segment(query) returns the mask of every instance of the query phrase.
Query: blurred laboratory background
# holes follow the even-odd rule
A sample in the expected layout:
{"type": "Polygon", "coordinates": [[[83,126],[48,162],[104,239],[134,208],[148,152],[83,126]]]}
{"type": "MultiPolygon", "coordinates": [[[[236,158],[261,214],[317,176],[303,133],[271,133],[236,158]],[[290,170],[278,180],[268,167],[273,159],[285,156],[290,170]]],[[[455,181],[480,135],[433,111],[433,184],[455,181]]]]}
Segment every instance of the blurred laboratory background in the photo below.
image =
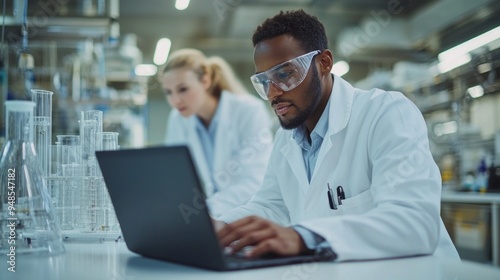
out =
{"type": "Polygon", "coordinates": [[[158,83],[157,73],[171,52],[185,47],[201,49],[207,56],[218,55],[227,60],[250,93],[255,94],[248,77],[254,73],[252,37],[254,29],[266,19],[283,10],[302,9],[317,16],[325,25],[335,63],[333,71],[359,88],[367,89],[375,87],[402,92],[420,108],[427,122],[432,153],[441,170],[444,189],[442,211],[443,219],[462,257],[476,261],[500,266],[500,239],[499,196],[491,193],[500,192],[500,81],[500,1],[493,0],[247,0],[36,0],[2,0],[2,42],[0,57],[0,144],[4,141],[5,121],[4,102],[8,100],[32,100],[31,89],[52,90],[52,140],[58,135],[78,134],[80,111],[99,110],[103,112],[103,131],[119,132],[118,144],[122,149],[159,145],[163,143],[169,107],[158,83]]]}

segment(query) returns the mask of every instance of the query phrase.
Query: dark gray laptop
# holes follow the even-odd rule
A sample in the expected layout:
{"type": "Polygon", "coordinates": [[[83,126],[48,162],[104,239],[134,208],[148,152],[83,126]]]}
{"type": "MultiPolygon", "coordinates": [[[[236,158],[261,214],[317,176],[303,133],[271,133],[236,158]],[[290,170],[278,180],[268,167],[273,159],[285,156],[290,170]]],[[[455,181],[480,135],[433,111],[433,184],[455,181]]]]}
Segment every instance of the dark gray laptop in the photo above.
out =
{"type": "Polygon", "coordinates": [[[169,147],[161,147],[95,152],[119,222],[125,242],[129,250],[147,257],[216,270],[231,270],[318,261],[334,260],[335,255],[282,257],[272,256],[255,259],[249,259],[239,256],[224,254],[216,235],[206,206],[203,192],[197,172],[188,148],[184,146],[173,146],[169,147]]]}

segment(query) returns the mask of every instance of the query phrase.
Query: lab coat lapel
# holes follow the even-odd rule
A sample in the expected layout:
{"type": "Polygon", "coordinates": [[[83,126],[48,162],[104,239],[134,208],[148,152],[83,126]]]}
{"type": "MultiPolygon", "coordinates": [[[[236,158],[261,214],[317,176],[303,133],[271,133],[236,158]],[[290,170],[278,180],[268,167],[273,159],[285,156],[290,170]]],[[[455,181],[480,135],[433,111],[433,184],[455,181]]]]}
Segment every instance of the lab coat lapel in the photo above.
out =
{"type": "MultiPolygon", "coordinates": [[[[322,176],[319,174],[321,178],[316,178],[319,170],[322,166],[324,160],[327,155],[333,155],[332,142],[332,138],[346,127],[349,120],[353,102],[355,89],[347,82],[338,76],[332,74],[334,78],[334,83],[330,97],[330,103],[328,129],[319,152],[317,161],[311,179],[311,185],[314,185],[315,181],[326,181],[328,178],[324,177],[330,173],[328,172],[322,176]]],[[[300,188],[305,195],[308,192],[310,184],[307,178],[304,161],[301,148],[291,137],[289,141],[281,150],[298,182],[300,188]]],[[[326,166],[321,169],[328,168],[334,168],[331,166],[326,166]]]]}
{"type": "Polygon", "coordinates": [[[304,161],[301,148],[295,141],[293,138],[290,138],[289,142],[280,150],[287,161],[293,173],[297,179],[299,185],[299,189],[305,194],[309,188],[309,183],[307,177],[304,161]]]}
{"type": "Polygon", "coordinates": [[[191,119],[192,123],[189,127],[188,132],[188,136],[187,138],[190,144],[192,151],[200,177],[201,177],[204,183],[205,195],[210,196],[214,192],[214,188],[212,184],[211,185],[210,173],[207,165],[205,156],[201,142],[198,135],[197,136],[195,121],[194,119],[191,119]]]}
{"type": "MultiPolygon", "coordinates": [[[[330,97],[330,102],[328,128],[327,133],[320,148],[317,160],[313,174],[312,173],[311,183],[313,183],[317,176],[316,175],[321,167],[323,166],[325,157],[328,153],[332,156],[330,152],[332,147],[332,139],[334,135],[341,131],[346,127],[350,117],[354,95],[354,88],[344,80],[334,74],[334,83],[330,97]]],[[[330,169],[330,166],[326,167],[330,169]]]]}
{"type": "Polygon", "coordinates": [[[225,171],[225,165],[230,157],[232,150],[231,143],[234,143],[233,139],[236,133],[236,128],[233,127],[232,119],[230,109],[231,111],[231,96],[227,96],[232,93],[222,92],[220,99],[218,111],[219,116],[216,131],[214,151],[214,173],[216,177],[219,173],[225,171]]]}

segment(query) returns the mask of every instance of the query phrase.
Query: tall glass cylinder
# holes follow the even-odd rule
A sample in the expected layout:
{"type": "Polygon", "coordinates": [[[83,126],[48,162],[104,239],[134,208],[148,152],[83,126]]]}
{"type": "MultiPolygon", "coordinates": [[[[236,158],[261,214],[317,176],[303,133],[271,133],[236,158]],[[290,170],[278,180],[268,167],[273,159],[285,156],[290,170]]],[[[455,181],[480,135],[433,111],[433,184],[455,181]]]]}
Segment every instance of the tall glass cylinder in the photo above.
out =
{"type": "MultiPolygon", "coordinates": [[[[102,195],[102,200],[103,212],[103,222],[101,228],[102,231],[107,231],[116,232],[120,230],[119,224],[108,192],[105,185],[103,180],[101,185],[102,195]]],[[[102,137],[102,150],[119,150],[118,139],[119,133],[115,132],[103,132],[102,137]]]]}
{"type": "Polygon", "coordinates": [[[80,138],[82,157],[82,170],[83,182],[80,202],[80,219],[83,232],[95,232],[99,227],[99,221],[102,216],[102,204],[100,200],[102,196],[101,174],[96,160],[95,151],[102,150],[102,125],[103,115],[102,111],[95,110],[81,111],[80,128],[80,138]]]}
{"type": "Polygon", "coordinates": [[[35,156],[35,151],[33,143],[33,111],[35,103],[27,101],[6,101],[6,131],[7,141],[3,148],[0,161],[0,253],[8,256],[9,260],[16,259],[16,254],[25,253],[45,253],[52,254],[64,252],[59,226],[55,221],[51,201],[44,182],[40,166],[35,156]]]}
{"type": "Polygon", "coordinates": [[[42,168],[42,175],[46,177],[50,176],[51,168],[51,154],[52,132],[52,97],[53,93],[51,91],[41,90],[31,90],[32,96],[32,100],[36,105],[34,111],[34,125],[35,129],[34,140],[37,158],[42,168]]]}
{"type": "Polygon", "coordinates": [[[81,111],[80,128],[80,140],[82,157],[83,171],[83,176],[99,176],[99,174],[95,153],[96,150],[102,150],[102,127],[103,115],[102,111],[94,110],[87,111],[81,111]]]}

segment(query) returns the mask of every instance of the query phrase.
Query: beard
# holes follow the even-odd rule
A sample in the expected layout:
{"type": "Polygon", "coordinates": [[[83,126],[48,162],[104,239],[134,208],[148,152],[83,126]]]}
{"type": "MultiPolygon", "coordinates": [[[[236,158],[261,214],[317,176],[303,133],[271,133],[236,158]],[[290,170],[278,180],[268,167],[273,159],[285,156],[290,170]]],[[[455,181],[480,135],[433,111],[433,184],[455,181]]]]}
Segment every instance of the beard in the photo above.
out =
{"type": "Polygon", "coordinates": [[[319,103],[322,91],[321,83],[315,65],[312,65],[312,79],[306,92],[310,95],[309,103],[307,105],[305,109],[298,111],[297,115],[293,118],[288,120],[278,117],[281,127],[288,130],[296,128],[303,124],[315,110],[319,103]]]}

